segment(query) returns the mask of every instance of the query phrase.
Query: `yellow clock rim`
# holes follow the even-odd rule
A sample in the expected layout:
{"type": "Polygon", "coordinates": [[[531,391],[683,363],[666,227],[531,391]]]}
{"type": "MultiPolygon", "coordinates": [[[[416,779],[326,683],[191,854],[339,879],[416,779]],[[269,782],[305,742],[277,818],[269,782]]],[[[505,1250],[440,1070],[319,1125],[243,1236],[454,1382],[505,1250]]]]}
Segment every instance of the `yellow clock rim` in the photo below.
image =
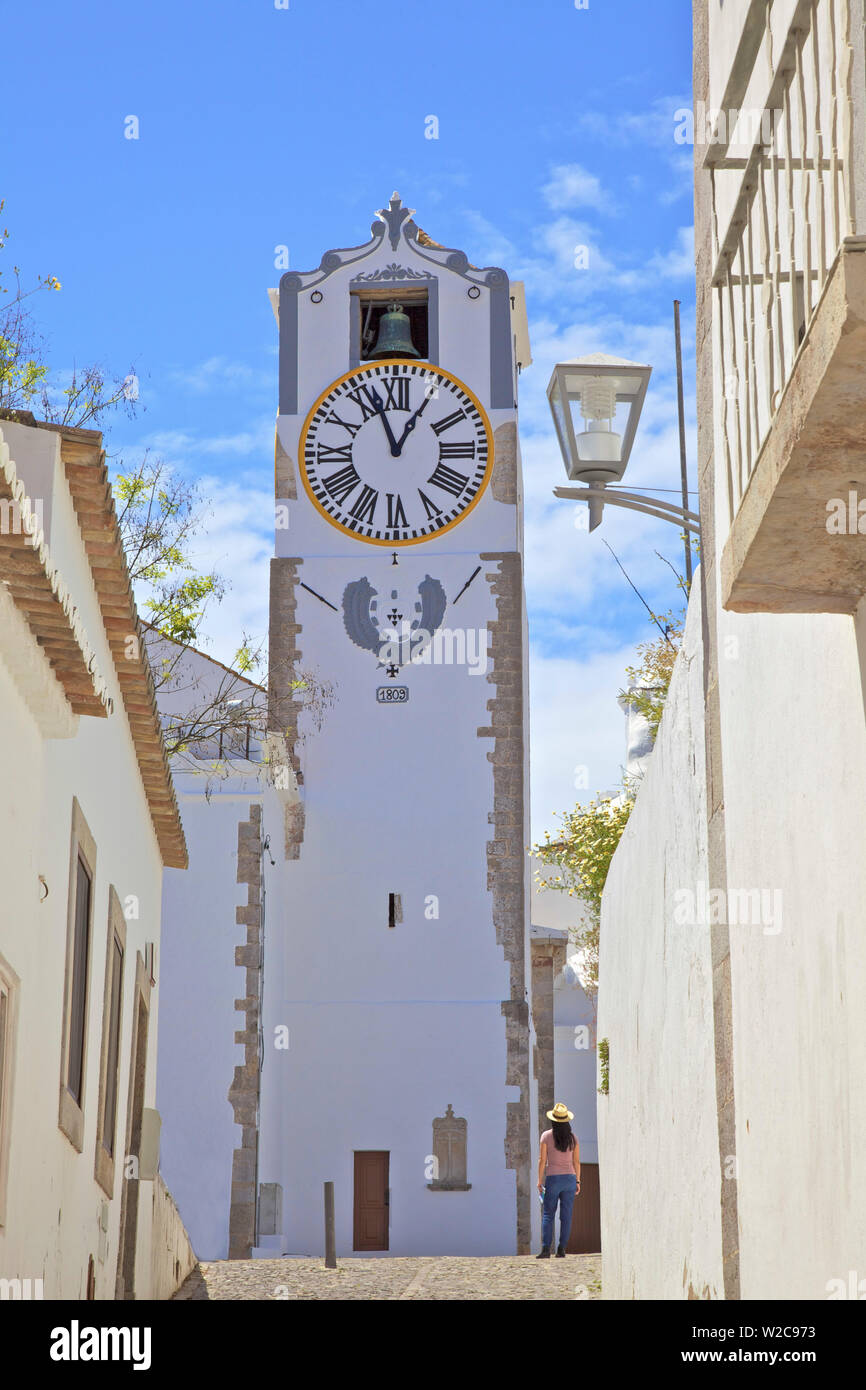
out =
{"type": "Polygon", "coordinates": [[[298,467],[304,489],[310,501],[319,514],[332,526],[346,536],[363,543],[377,545],[393,549],[430,542],[435,540],[462,522],[480,501],[492,476],[494,457],[494,442],[493,433],[487,413],[475,393],[456,375],[438,365],[413,358],[394,357],[381,359],[369,364],[362,364],[344,373],[328,385],[317,398],[308,412],[300,433],[298,451],[298,467]],[[328,395],[344,382],[371,367],[387,366],[400,363],[428,367],[430,371],[447,378],[468,395],[483,421],[488,441],[488,460],[484,476],[473,499],[459,515],[440,529],[421,537],[399,540],[388,540],[358,535],[330,516],[315,496],[309,484],[304,463],[307,431],[314,415],[328,395]]]}

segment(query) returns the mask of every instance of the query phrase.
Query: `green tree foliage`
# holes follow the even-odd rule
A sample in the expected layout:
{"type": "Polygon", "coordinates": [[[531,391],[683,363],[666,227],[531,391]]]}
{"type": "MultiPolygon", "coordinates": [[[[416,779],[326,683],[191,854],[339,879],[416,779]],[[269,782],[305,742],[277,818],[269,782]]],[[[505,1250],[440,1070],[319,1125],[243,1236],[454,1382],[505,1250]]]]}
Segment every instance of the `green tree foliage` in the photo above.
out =
{"type": "MultiPolygon", "coordinates": [[[[221,601],[228,583],[217,571],[201,568],[194,560],[194,544],[205,529],[209,508],[197,485],[147,452],[136,464],[117,460],[112,487],[128,567],[140,610],[146,615],[145,637],[158,700],[172,707],[162,718],[165,746],[171,757],[201,760],[205,748],[217,772],[226,776],[232,759],[244,757],[251,738],[259,740],[268,732],[267,669],[264,645],[242,632],[233,669],[224,667],[215,687],[190,677],[184,661],[185,647],[200,643],[208,606],[221,601]]],[[[44,420],[71,428],[102,428],[119,412],[132,417],[138,408],[138,380],[133,371],[117,379],[95,365],[74,369],[65,385],[53,383],[45,361],[46,347],[32,317],[32,297],[41,291],[60,291],[60,281],[54,276],[42,276],[28,289],[23,288],[17,265],[4,284],[0,267],[0,412],[44,420]]],[[[318,727],[335,698],[334,687],[308,670],[284,677],[318,727]]],[[[0,252],[6,247],[8,231],[0,232],[0,252]]]]}
{"type": "Polygon", "coordinates": [[[620,692],[620,698],[628,701],[630,705],[646,718],[655,741],[664,708],[677,655],[681,647],[685,621],[685,609],[675,615],[671,609],[665,615],[653,615],[653,622],[663,627],[663,634],[637,646],[638,664],[625,668],[630,687],[620,692]]]}
{"type": "MultiPolygon", "coordinates": [[[[225,580],[215,571],[198,570],[191,557],[191,544],[203,527],[207,510],[196,484],[188,482],[160,461],[145,455],[136,465],[119,469],[113,483],[119,523],[132,582],[148,594],[142,603],[153,629],[175,642],[195,645],[209,600],[220,601],[225,591],[225,580]]],[[[250,672],[254,664],[251,651],[247,654],[245,670],[250,672]]]]}
{"type": "MultiPolygon", "coordinates": [[[[580,899],[586,908],[586,922],[572,930],[572,940],[581,952],[584,986],[592,998],[597,990],[601,900],[610,865],[635,802],[636,789],[627,782],[618,797],[599,795],[591,802],[559,815],[562,829],[535,846],[532,852],[547,868],[553,867],[558,872],[544,877],[536,870],[536,881],[542,889],[562,891],[580,899]]],[[[655,741],[684,629],[685,611],[651,616],[660,636],[638,646],[638,663],[626,669],[630,689],[619,693],[648,720],[655,741]]]]}
{"type": "Polygon", "coordinates": [[[535,845],[532,852],[545,865],[554,867],[558,872],[544,877],[536,870],[536,880],[541,888],[563,892],[580,899],[585,906],[587,920],[571,931],[571,940],[581,953],[583,982],[587,993],[594,998],[598,987],[599,934],[602,894],[610,865],[634,804],[634,792],[624,791],[620,797],[598,796],[591,802],[559,815],[563,827],[556,836],[547,831],[544,842],[535,845]]]}

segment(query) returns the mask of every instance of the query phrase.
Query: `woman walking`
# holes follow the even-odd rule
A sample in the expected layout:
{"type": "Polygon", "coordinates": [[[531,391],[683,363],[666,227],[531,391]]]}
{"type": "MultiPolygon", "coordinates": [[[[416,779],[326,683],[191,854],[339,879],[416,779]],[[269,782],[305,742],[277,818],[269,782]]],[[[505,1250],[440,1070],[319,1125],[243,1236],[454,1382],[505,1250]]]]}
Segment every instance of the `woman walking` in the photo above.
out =
{"type": "Polygon", "coordinates": [[[560,1220],[560,1240],[556,1253],[558,1258],[564,1258],[570,1234],[573,1204],[580,1187],[579,1143],[571,1128],[572,1113],[563,1103],[556,1103],[551,1111],[545,1113],[553,1125],[541,1135],[538,1177],[538,1190],[543,1196],[542,1233],[542,1249],[537,1259],[550,1258],[553,1240],[556,1209],[559,1204],[560,1220]]]}

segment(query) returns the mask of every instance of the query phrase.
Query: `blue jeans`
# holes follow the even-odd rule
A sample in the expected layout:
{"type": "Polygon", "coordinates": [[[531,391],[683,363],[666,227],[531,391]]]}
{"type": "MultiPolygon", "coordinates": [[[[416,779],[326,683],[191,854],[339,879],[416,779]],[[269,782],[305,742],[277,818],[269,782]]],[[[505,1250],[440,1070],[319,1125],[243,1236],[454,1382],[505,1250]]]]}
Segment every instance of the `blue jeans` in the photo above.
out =
{"type": "Polygon", "coordinates": [[[542,1247],[550,1247],[553,1243],[554,1226],[557,1203],[560,1209],[560,1245],[563,1249],[567,1248],[572,1219],[573,1206],[577,1189],[576,1174],[548,1175],[545,1180],[542,1221],[542,1247]]]}

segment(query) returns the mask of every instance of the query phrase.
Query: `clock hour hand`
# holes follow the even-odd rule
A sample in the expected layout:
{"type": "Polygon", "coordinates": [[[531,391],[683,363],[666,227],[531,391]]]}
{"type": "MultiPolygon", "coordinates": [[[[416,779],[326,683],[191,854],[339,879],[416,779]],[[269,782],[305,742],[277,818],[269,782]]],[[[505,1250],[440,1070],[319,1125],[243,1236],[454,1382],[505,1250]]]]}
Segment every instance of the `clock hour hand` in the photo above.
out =
{"type": "Polygon", "coordinates": [[[397,457],[401,454],[403,445],[411,432],[414,429],[418,419],[429,403],[431,397],[425,393],[424,397],[421,404],[406,423],[401,437],[397,445],[396,452],[397,457]]]}
{"type": "Polygon", "coordinates": [[[383,402],[381,397],[374,387],[368,386],[365,391],[383,425],[389,442],[391,455],[395,457],[399,456],[400,448],[395,439],[388,420],[383,402]]]}

